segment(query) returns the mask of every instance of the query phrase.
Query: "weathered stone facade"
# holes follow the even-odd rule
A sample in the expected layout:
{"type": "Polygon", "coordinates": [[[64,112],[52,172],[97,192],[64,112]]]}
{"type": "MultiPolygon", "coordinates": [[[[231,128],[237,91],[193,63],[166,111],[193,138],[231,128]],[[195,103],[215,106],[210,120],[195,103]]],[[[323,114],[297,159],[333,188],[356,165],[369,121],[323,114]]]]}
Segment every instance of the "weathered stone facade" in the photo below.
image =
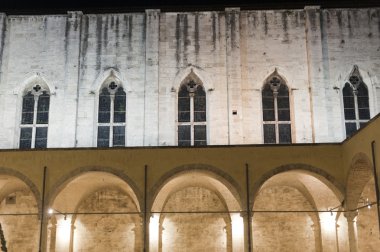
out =
{"type": "MultiPolygon", "coordinates": [[[[380,110],[380,9],[322,9],[313,6],[295,10],[242,10],[235,8],[212,12],[163,12],[147,9],[145,13],[108,14],[85,14],[69,11],[67,15],[20,16],[0,16],[0,137],[0,219],[9,251],[91,252],[106,251],[182,252],[323,251],[375,251],[380,245],[378,212],[374,171],[380,167],[380,119],[377,115],[380,110]],[[178,147],[178,101],[180,86],[190,81],[198,83],[206,93],[207,147],[178,147]],[[292,142],[288,145],[264,145],[263,86],[274,73],[288,86],[292,142]],[[126,98],[125,147],[109,148],[96,148],[99,134],[100,94],[106,84],[122,87],[126,98]],[[40,90],[49,92],[47,149],[19,150],[21,132],[23,128],[23,97],[32,91],[35,111],[40,90]],[[341,142],[346,137],[343,98],[343,88],[355,71],[367,88],[371,122],[350,138],[341,142]]],[[[39,122],[33,119],[33,128],[39,122]]]]}
{"type": "Polygon", "coordinates": [[[263,133],[261,90],[267,77],[276,70],[289,87],[293,143],[332,142],[341,141],[345,136],[342,90],[354,66],[357,65],[362,78],[368,89],[370,115],[374,117],[380,110],[380,83],[379,78],[380,52],[379,9],[320,9],[316,7],[305,7],[305,9],[252,11],[230,8],[220,12],[204,12],[162,13],[158,10],[148,10],[144,13],[110,14],[83,14],[79,12],[70,12],[66,15],[22,16],[0,16],[0,64],[1,123],[0,148],[18,148],[20,135],[21,101],[27,87],[36,83],[44,83],[51,92],[47,147],[96,147],[98,97],[100,86],[110,75],[118,79],[126,92],[126,146],[154,146],[177,145],[177,95],[180,85],[189,75],[201,82],[207,94],[207,140],[209,145],[242,144],[263,144],[263,133]]]}

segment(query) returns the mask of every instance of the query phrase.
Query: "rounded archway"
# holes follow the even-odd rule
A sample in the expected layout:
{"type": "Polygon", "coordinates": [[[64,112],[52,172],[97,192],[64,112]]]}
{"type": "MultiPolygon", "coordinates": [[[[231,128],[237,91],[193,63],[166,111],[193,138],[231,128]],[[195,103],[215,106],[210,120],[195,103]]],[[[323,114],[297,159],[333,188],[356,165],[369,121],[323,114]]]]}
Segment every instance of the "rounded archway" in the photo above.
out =
{"type": "Polygon", "coordinates": [[[375,186],[372,163],[364,153],[357,153],[352,160],[349,172],[347,178],[346,203],[346,207],[348,211],[347,216],[349,222],[350,240],[350,246],[353,247],[359,251],[375,251],[380,246],[378,222],[375,186]]]}
{"type": "Polygon", "coordinates": [[[300,168],[298,169],[289,169],[278,173],[274,173],[262,183],[258,190],[256,191],[252,210],[253,214],[252,223],[252,235],[253,251],[261,251],[265,249],[272,251],[322,251],[326,250],[337,251],[341,248],[347,248],[347,229],[341,213],[342,207],[341,208],[342,195],[337,188],[325,178],[319,174],[300,168]],[[337,237],[342,238],[337,241],[337,237]],[[340,225],[340,229],[336,228],[340,225]]]}
{"type": "Polygon", "coordinates": [[[149,234],[150,238],[150,251],[242,251],[244,247],[244,229],[243,221],[240,215],[241,210],[241,206],[236,188],[223,177],[209,170],[193,168],[177,172],[166,178],[158,188],[157,194],[153,201],[152,208],[152,216],[150,220],[149,234]]]}
{"type": "Polygon", "coordinates": [[[40,230],[40,218],[39,210],[40,204],[39,197],[39,193],[35,185],[24,176],[10,170],[1,168],[0,173],[0,222],[4,235],[8,251],[38,251],[40,230]]]}
{"type": "Polygon", "coordinates": [[[78,175],[59,186],[60,190],[56,194],[55,198],[51,200],[50,208],[49,212],[50,216],[48,238],[48,251],[62,250],[73,251],[105,251],[109,250],[114,251],[141,251],[143,242],[142,240],[143,234],[140,206],[138,198],[130,185],[124,180],[114,174],[102,171],[87,171],[78,175]]]}

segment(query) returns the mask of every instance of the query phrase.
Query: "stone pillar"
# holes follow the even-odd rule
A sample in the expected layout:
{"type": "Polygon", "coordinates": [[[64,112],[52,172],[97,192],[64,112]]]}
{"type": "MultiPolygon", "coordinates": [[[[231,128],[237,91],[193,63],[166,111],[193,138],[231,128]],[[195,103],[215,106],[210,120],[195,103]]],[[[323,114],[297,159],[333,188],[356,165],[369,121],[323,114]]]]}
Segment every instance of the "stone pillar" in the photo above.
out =
{"type": "Polygon", "coordinates": [[[327,38],[322,15],[323,14],[319,6],[305,6],[305,22],[306,42],[308,69],[309,74],[308,78],[310,97],[312,125],[312,136],[313,142],[324,142],[341,141],[343,136],[343,131],[341,127],[340,92],[336,92],[330,82],[329,65],[328,57],[327,38]],[[335,132],[342,132],[342,134],[338,134],[335,132]]]}
{"type": "Polygon", "coordinates": [[[322,244],[321,235],[321,231],[319,223],[315,223],[317,224],[312,224],[311,227],[314,233],[315,249],[316,252],[321,252],[322,250],[322,244]]]}
{"type": "Polygon", "coordinates": [[[228,144],[243,144],[243,125],[242,127],[243,119],[242,101],[241,78],[241,69],[240,46],[240,8],[225,8],[226,18],[226,66],[228,101],[228,124],[229,140],[228,144]]]}
{"type": "Polygon", "coordinates": [[[348,212],[343,215],[347,218],[348,236],[349,242],[350,252],[357,252],[358,250],[358,241],[357,230],[357,226],[356,222],[357,212],[348,212]]]}
{"type": "Polygon", "coordinates": [[[146,12],[146,35],[145,48],[146,52],[145,57],[145,98],[144,111],[145,115],[144,120],[144,135],[143,146],[158,146],[158,107],[159,109],[158,100],[159,69],[159,35],[160,31],[159,27],[160,17],[160,10],[156,9],[148,9],[146,12]]]}
{"type": "Polygon", "coordinates": [[[159,250],[159,244],[161,235],[160,234],[160,214],[154,214],[150,217],[149,224],[149,252],[158,252],[159,250]]]}
{"type": "Polygon", "coordinates": [[[231,220],[232,240],[232,251],[235,252],[240,252],[245,251],[244,245],[245,237],[245,229],[244,220],[240,213],[231,213],[231,220]]]}
{"type": "Polygon", "coordinates": [[[134,250],[137,251],[142,251],[145,241],[144,242],[144,237],[143,230],[144,232],[143,224],[144,226],[143,218],[145,218],[141,215],[140,215],[137,217],[133,216],[132,219],[135,224],[135,226],[133,229],[135,236],[134,250]]]}
{"type": "Polygon", "coordinates": [[[57,221],[56,228],[55,252],[68,252],[72,251],[73,230],[74,227],[71,222],[71,218],[61,215],[57,215],[56,217],[57,221]]]}
{"type": "Polygon", "coordinates": [[[50,224],[48,228],[50,236],[49,235],[49,239],[50,237],[48,246],[49,250],[47,251],[51,252],[55,252],[56,235],[57,229],[57,224],[55,216],[51,217],[50,224]]]}
{"type": "Polygon", "coordinates": [[[337,237],[336,233],[337,231],[336,214],[334,213],[321,213],[319,217],[320,219],[321,235],[322,251],[338,251],[337,243],[336,239],[337,237]]]}

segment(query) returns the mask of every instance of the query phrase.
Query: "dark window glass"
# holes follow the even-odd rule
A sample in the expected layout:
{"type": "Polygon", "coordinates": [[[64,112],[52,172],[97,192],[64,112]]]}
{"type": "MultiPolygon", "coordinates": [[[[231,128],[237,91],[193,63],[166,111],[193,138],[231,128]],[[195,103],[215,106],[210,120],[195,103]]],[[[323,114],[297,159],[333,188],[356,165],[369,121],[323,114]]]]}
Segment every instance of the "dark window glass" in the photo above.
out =
{"type": "Polygon", "coordinates": [[[276,143],[275,125],[276,124],[264,124],[264,143],[276,143]]]}
{"type": "Polygon", "coordinates": [[[275,121],[274,102],[274,98],[273,93],[271,89],[269,84],[267,84],[262,91],[262,97],[263,115],[263,120],[266,121],[275,121]]]}
{"type": "Polygon", "coordinates": [[[126,108],[126,94],[121,86],[120,86],[115,94],[114,103],[114,122],[125,122],[126,108]]]}
{"type": "Polygon", "coordinates": [[[189,93],[185,84],[183,87],[182,85],[178,94],[178,122],[190,122],[190,98],[189,93]]]}
{"type": "Polygon", "coordinates": [[[287,97],[282,97],[278,96],[277,99],[277,105],[278,109],[289,109],[289,99],[288,95],[287,97]]]}
{"type": "Polygon", "coordinates": [[[279,129],[279,143],[291,143],[291,125],[289,124],[280,124],[278,125],[279,129]]]}
{"type": "Polygon", "coordinates": [[[263,120],[266,121],[275,121],[275,114],[274,110],[263,110],[263,120]]]}
{"type": "Polygon", "coordinates": [[[278,97],[289,97],[289,93],[288,88],[285,84],[281,84],[279,89],[278,92],[278,97]]]}
{"type": "Polygon", "coordinates": [[[199,85],[194,95],[194,121],[197,122],[202,122],[206,121],[206,95],[202,86],[199,85]]]}
{"type": "Polygon", "coordinates": [[[191,144],[191,130],[190,125],[179,125],[178,128],[178,145],[181,146],[190,146],[191,144]]]}
{"type": "Polygon", "coordinates": [[[360,128],[364,127],[367,123],[366,122],[362,122],[359,124],[360,128]]]}
{"type": "Polygon", "coordinates": [[[29,149],[31,148],[32,134],[32,128],[28,128],[30,127],[26,128],[21,128],[20,137],[20,143],[19,145],[20,149],[29,149]]]}
{"type": "Polygon", "coordinates": [[[346,137],[348,137],[352,135],[357,129],[356,127],[356,123],[345,123],[346,129],[346,137]]]}
{"type": "Polygon", "coordinates": [[[290,110],[288,109],[279,109],[278,112],[278,121],[290,121],[290,110]]]}
{"type": "Polygon", "coordinates": [[[110,128],[107,126],[98,126],[98,131],[97,146],[100,147],[109,147],[109,134],[110,128]]]}
{"type": "Polygon", "coordinates": [[[207,138],[206,125],[194,125],[194,145],[197,146],[202,146],[207,145],[207,138]]]}
{"type": "Polygon", "coordinates": [[[354,120],[356,119],[355,110],[355,102],[353,90],[351,86],[347,83],[346,83],[344,88],[343,89],[343,95],[344,111],[345,119],[348,120],[354,120]]]}
{"type": "Polygon", "coordinates": [[[31,94],[31,92],[29,92],[23,97],[22,116],[21,124],[33,124],[34,108],[34,95],[31,94]]]}
{"type": "Polygon", "coordinates": [[[348,120],[355,120],[355,109],[344,109],[345,119],[348,120]]]}
{"type": "Polygon", "coordinates": [[[359,109],[359,119],[364,120],[362,119],[366,120],[370,119],[370,113],[369,108],[365,109],[359,109]]]}
{"type": "Polygon", "coordinates": [[[113,129],[113,146],[125,146],[125,127],[123,126],[114,126],[113,129]]]}
{"type": "Polygon", "coordinates": [[[289,94],[288,89],[286,85],[282,84],[279,89],[278,92],[277,99],[278,117],[278,121],[290,121],[290,117],[289,98],[289,94]]]}
{"type": "Polygon", "coordinates": [[[98,122],[101,123],[109,123],[110,121],[110,108],[111,102],[110,93],[109,93],[107,88],[103,88],[99,96],[99,103],[98,118],[98,122]]]}
{"type": "MultiPolygon", "coordinates": [[[[48,122],[49,111],[49,107],[50,95],[45,92],[44,92],[38,97],[37,112],[37,124],[47,124],[48,122]]],[[[40,147],[43,148],[45,147],[40,147]]]]}
{"type": "Polygon", "coordinates": [[[48,128],[46,127],[37,127],[36,130],[35,147],[36,148],[46,148],[47,146],[47,136],[48,128]]]}
{"type": "Polygon", "coordinates": [[[363,82],[361,82],[357,89],[357,93],[358,91],[357,95],[360,96],[364,97],[368,97],[368,90],[366,86],[363,82]]]}
{"type": "Polygon", "coordinates": [[[367,88],[364,83],[361,83],[358,88],[357,91],[357,97],[359,113],[359,119],[364,120],[362,119],[366,120],[370,119],[369,102],[368,92],[367,88]]]}

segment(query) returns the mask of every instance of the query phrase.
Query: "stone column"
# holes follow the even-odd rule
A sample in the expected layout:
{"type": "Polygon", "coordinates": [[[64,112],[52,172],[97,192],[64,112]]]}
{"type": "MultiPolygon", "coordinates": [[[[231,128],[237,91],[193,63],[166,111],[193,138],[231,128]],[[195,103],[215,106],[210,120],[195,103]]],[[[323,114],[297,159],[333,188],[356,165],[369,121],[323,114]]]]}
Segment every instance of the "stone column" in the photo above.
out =
{"type": "Polygon", "coordinates": [[[357,230],[357,226],[356,222],[357,212],[353,211],[355,212],[348,212],[344,214],[347,220],[348,233],[350,252],[357,252],[358,250],[358,241],[357,230]]]}
{"type": "Polygon", "coordinates": [[[50,224],[48,227],[48,231],[50,236],[49,238],[50,238],[48,242],[49,242],[48,247],[48,251],[51,252],[55,252],[55,248],[57,227],[56,225],[57,225],[56,219],[53,215],[53,217],[51,217],[50,224]]]}
{"type": "Polygon", "coordinates": [[[245,232],[246,234],[245,229],[244,220],[240,213],[231,213],[231,220],[232,240],[232,251],[235,252],[240,252],[245,251],[245,232]]]}
{"type": "Polygon", "coordinates": [[[145,115],[144,124],[144,135],[143,146],[158,146],[158,110],[159,106],[158,101],[159,69],[159,35],[160,31],[159,27],[160,17],[160,10],[156,9],[148,9],[146,12],[146,35],[145,48],[146,52],[145,59],[145,96],[144,111],[145,115]]]}
{"type": "Polygon", "coordinates": [[[149,224],[149,252],[157,252],[159,251],[160,233],[160,215],[158,214],[154,214],[150,217],[149,224]]]}
{"type": "Polygon", "coordinates": [[[322,251],[322,247],[321,232],[319,223],[315,223],[317,224],[312,224],[311,227],[314,233],[315,249],[316,252],[320,252],[322,251]]]}
{"type": "Polygon", "coordinates": [[[337,236],[336,234],[337,230],[336,215],[335,213],[329,214],[331,213],[321,213],[320,216],[321,237],[322,247],[322,251],[338,251],[336,238],[337,236]]]}
{"type": "Polygon", "coordinates": [[[74,226],[73,226],[71,222],[71,218],[61,215],[57,215],[56,217],[57,221],[56,228],[55,252],[70,252],[72,249],[73,229],[74,226]]]}
{"type": "Polygon", "coordinates": [[[243,120],[242,107],[241,72],[240,43],[240,8],[225,8],[226,18],[226,66],[228,101],[228,120],[229,144],[243,144],[243,125],[242,127],[243,120]]]}

